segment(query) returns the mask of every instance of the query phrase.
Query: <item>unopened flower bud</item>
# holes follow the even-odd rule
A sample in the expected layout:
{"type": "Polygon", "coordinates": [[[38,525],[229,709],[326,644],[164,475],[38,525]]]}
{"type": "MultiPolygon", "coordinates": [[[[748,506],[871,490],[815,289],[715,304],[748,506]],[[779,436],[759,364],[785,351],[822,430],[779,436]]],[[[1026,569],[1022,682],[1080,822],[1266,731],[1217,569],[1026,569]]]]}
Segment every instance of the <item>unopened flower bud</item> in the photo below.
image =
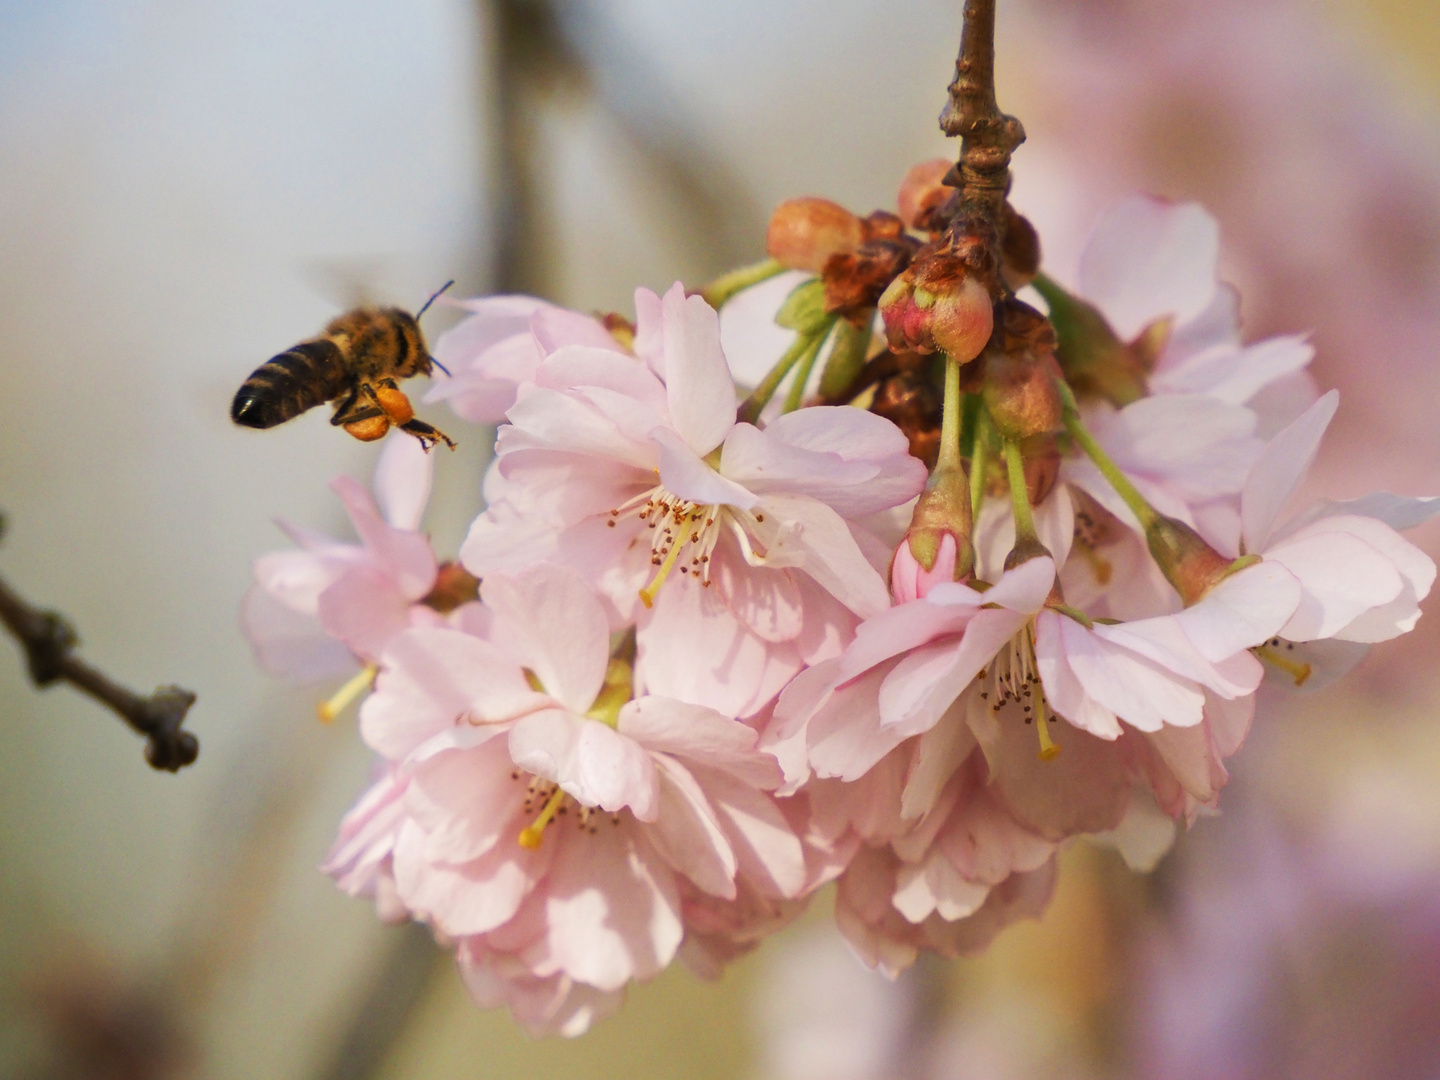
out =
{"type": "Polygon", "coordinates": [[[924,596],[935,583],[962,580],[973,571],[972,527],[969,482],[961,468],[941,468],[935,473],[930,486],[919,498],[909,529],[898,548],[891,567],[891,588],[896,604],[924,596]]]}
{"type": "Polygon", "coordinates": [[[899,214],[907,227],[918,230],[932,230],[934,225],[931,215],[955,193],[956,189],[944,185],[942,181],[952,168],[954,163],[946,158],[936,158],[916,165],[909,170],[901,184],[898,196],[899,214]]]}
{"type": "Polygon", "coordinates": [[[853,251],[867,238],[864,220],[832,201],[814,197],[805,197],[786,201],[778,206],[772,215],[767,232],[767,253],[785,267],[819,274],[831,256],[853,251]]]}
{"type": "Polygon", "coordinates": [[[1062,375],[1053,355],[1054,335],[1043,315],[1022,302],[1010,297],[1003,305],[1001,333],[984,355],[984,401],[991,418],[1002,437],[1016,441],[1058,430],[1063,423],[1064,407],[1056,382],[1062,375]]]}
{"type": "Polygon", "coordinates": [[[1146,527],[1146,537],[1149,550],[1165,577],[1177,591],[1187,606],[1196,602],[1228,575],[1234,562],[1216,551],[1188,525],[1174,518],[1158,516],[1146,527]]]}
{"type": "Polygon", "coordinates": [[[994,327],[993,304],[989,291],[973,276],[959,259],[945,254],[932,254],[921,264],[913,265],[906,273],[895,279],[880,298],[879,305],[891,348],[925,353],[941,350],[963,365],[976,358],[989,340],[994,327]]]}

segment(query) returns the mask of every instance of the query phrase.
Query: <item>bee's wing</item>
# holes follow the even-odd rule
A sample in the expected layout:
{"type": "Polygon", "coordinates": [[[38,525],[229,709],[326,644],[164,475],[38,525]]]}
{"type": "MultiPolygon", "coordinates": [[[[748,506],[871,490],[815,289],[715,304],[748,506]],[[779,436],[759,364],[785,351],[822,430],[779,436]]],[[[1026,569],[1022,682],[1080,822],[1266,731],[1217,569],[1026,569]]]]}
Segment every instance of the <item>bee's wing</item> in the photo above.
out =
{"type": "Polygon", "coordinates": [[[373,306],[386,291],[381,287],[392,259],[383,255],[362,255],[358,254],[310,259],[300,265],[299,272],[301,277],[312,290],[335,305],[337,309],[345,311],[364,306],[373,306]]]}

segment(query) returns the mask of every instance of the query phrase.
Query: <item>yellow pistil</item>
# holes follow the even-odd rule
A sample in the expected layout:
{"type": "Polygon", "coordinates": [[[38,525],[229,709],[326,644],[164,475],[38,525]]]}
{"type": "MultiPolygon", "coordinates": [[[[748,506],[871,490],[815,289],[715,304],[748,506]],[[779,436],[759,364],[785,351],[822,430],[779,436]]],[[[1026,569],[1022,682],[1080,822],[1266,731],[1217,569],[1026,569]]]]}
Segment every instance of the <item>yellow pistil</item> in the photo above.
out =
{"type": "Polygon", "coordinates": [[[1048,731],[1048,723],[1043,692],[1036,695],[1036,723],[1040,744],[1039,758],[1044,761],[1052,760],[1059,755],[1061,749],[1053,740],[1048,731]]]}
{"type": "Polygon", "coordinates": [[[618,727],[619,711],[633,698],[633,675],[631,665],[622,659],[612,658],[609,662],[603,685],[592,706],[586,713],[587,718],[596,720],[614,728],[618,727]]]}
{"type": "Polygon", "coordinates": [[[1276,651],[1279,644],[1278,637],[1265,644],[1254,648],[1253,651],[1258,658],[1271,664],[1290,675],[1294,679],[1294,683],[1297,688],[1303,685],[1311,675],[1313,671],[1311,664],[1291,659],[1276,651]]]}
{"type": "Polygon", "coordinates": [[[539,815],[532,823],[521,831],[518,837],[518,843],[528,850],[537,850],[541,845],[545,828],[559,810],[566,796],[564,790],[557,786],[539,815]]]}
{"type": "Polygon", "coordinates": [[[677,536],[672,542],[668,551],[656,574],[649,584],[638,593],[647,610],[652,607],[655,598],[675,564],[683,546],[683,536],[677,536]]]}
{"type": "Polygon", "coordinates": [[[349,704],[372,686],[377,670],[374,664],[366,666],[347,682],[328,699],[317,705],[317,714],[319,719],[326,724],[333,722],[349,704]]]}

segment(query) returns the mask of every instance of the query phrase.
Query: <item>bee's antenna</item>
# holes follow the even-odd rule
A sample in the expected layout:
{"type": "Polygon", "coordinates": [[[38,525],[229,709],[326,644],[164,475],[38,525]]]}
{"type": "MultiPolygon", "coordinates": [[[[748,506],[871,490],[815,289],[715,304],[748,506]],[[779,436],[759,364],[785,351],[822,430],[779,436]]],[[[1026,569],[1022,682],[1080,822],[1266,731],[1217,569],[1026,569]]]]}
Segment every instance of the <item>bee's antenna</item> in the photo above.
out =
{"type": "Polygon", "coordinates": [[[416,314],[415,318],[417,322],[434,302],[439,297],[455,284],[453,278],[433,294],[429,298],[416,314]]]}
{"type": "Polygon", "coordinates": [[[448,376],[453,375],[446,367],[432,355],[429,359],[431,363],[442,371],[448,376]]]}

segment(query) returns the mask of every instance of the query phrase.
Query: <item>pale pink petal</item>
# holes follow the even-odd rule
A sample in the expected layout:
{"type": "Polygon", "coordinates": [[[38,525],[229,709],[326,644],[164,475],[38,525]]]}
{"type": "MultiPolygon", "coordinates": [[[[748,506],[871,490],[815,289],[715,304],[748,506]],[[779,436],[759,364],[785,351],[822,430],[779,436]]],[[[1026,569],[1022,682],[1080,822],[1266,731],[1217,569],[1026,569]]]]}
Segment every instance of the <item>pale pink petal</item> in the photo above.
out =
{"type": "Polygon", "coordinates": [[[409,626],[409,598],[398,590],[392,578],[373,566],[360,566],[346,572],[319,596],[317,614],[321,627],[328,633],[368,660],[375,660],[394,636],[409,626]]]}
{"type": "Polygon", "coordinates": [[[911,923],[920,923],[934,913],[949,922],[966,917],[979,909],[990,892],[990,885],[967,880],[938,852],[934,852],[923,864],[904,864],[899,868],[893,902],[895,908],[911,923]]]}
{"type": "Polygon", "coordinates": [[[1196,203],[1176,204],[1139,196],[1124,201],[1105,214],[1081,256],[1079,275],[1080,293],[1100,308],[1121,340],[1131,340],[1152,321],[1168,316],[1182,323],[1202,313],[1211,303],[1215,292],[1219,239],[1218,223],[1196,203]]]}
{"type": "Polygon", "coordinates": [[[1034,871],[1044,865],[1054,851],[1053,843],[1022,827],[1003,809],[988,786],[974,785],[955,806],[937,836],[937,847],[958,872],[968,879],[997,886],[1013,873],[1034,871]]]}
{"type": "Polygon", "coordinates": [[[673,959],[684,932],[673,874],[661,857],[630,829],[605,827],[594,834],[578,835],[566,829],[558,839],[556,855],[544,887],[550,956],[568,976],[605,991],[617,990],[629,982],[654,977],[673,959]]]}
{"type": "Polygon", "coordinates": [[[673,575],[660,591],[637,636],[636,692],[705,704],[728,716],[747,717],[756,713],[772,700],[803,665],[793,643],[771,643],[756,635],[731,611],[715,588],[705,588],[692,578],[673,575]]]}
{"type": "Polygon", "coordinates": [[[1155,748],[1186,792],[1201,803],[1213,803],[1228,777],[1206,727],[1202,725],[1189,728],[1166,727],[1145,736],[1155,748]]]}
{"type": "Polygon", "coordinates": [[[711,584],[728,603],[731,610],[750,630],[768,642],[792,642],[801,632],[806,616],[800,583],[805,576],[793,571],[749,566],[739,551],[723,543],[713,551],[707,566],[711,584]]]}
{"type": "MultiPolygon", "coordinates": [[[[811,765],[821,777],[837,777],[846,781],[857,781],[910,735],[900,727],[882,727],[879,716],[878,697],[881,685],[894,664],[884,664],[824,696],[808,719],[807,732],[811,765]]],[[[780,709],[784,707],[786,699],[782,697],[780,709]]]]}
{"type": "Polygon", "coordinates": [[[778,326],[775,317],[788,295],[800,284],[813,276],[800,271],[787,271],[767,281],[738,293],[721,308],[719,314],[721,342],[735,380],[743,386],[752,387],[759,383],[795,340],[796,331],[778,326]]]}
{"type": "Polygon", "coordinates": [[[743,510],[751,509],[759,501],[757,496],[742,486],[728,479],[698,456],[676,432],[663,428],[656,428],[649,435],[658,449],[658,467],[660,480],[671,493],[698,505],[718,504],[735,506],[743,510]]]}
{"type": "Polygon", "coordinates": [[[597,403],[572,392],[532,386],[524,389],[508,414],[511,423],[500,431],[497,452],[503,453],[512,448],[556,449],[608,459],[640,469],[653,469],[659,459],[653,444],[639,435],[622,431],[597,403]]]}
{"type": "Polygon", "coordinates": [[[665,753],[654,757],[659,787],[659,809],[654,826],[648,835],[658,852],[678,871],[699,888],[712,895],[734,900],[736,896],[735,876],[738,864],[732,847],[703,789],[689,770],[665,753]]]}
{"type": "MultiPolygon", "coordinates": [[[[394,854],[394,871],[399,896],[416,917],[432,923],[438,930],[455,936],[490,931],[510,920],[543,871],[550,854],[544,846],[532,852],[517,845],[498,845],[480,858],[465,864],[436,863],[425,856],[425,835],[414,822],[407,822],[400,830],[394,854]]],[[[517,836],[520,824],[511,822],[517,836]]]]}
{"type": "Polygon", "coordinates": [[[591,707],[603,683],[609,659],[609,623],[597,597],[579,576],[564,567],[541,563],[514,576],[493,575],[483,580],[482,599],[495,616],[498,638],[534,672],[544,691],[580,715],[591,707]]]}
{"type": "Polygon", "coordinates": [[[578,797],[576,776],[578,769],[577,761],[581,729],[586,721],[562,709],[548,708],[532,712],[516,722],[508,731],[508,749],[515,765],[525,772],[560,785],[578,797]]]}
{"type": "Polygon", "coordinates": [[[430,494],[433,478],[434,456],[426,452],[417,439],[396,437],[386,440],[378,459],[372,485],[382,515],[393,529],[417,531],[430,494]]]}
{"type": "Polygon", "coordinates": [[[912,602],[887,609],[858,625],[854,642],[847,648],[840,661],[836,681],[843,683],[886,660],[946,635],[959,633],[973,616],[983,601],[980,595],[967,588],[974,606],[936,603],[930,598],[945,586],[935,586],[924,601],[912,602]]]}
{"type": "Polygon", "coordinates": [[[1300,417],[1271,440],[1255,463],[1245,483],[1242,496],[1242,533],[1246,552],[1262,552],[1271,537],[1277,516],[1296,489],[1313,461],[1321,440],[1338,406],[1339,394],[1333,390],[1323,396],[1300,417]]]}
{"type": "Polygon", "coordinates": [[[879,694],[881,725],[888,727],[902,726],[909,734],[918,734],[929,729],[996,654],[1026,624],[1027,615],[1003,609],[987,609],[975,614],[958,643],[952,640],[915,650],[901,660],[885,680],[879,694]]]}
{"type": "Polygon", "coordinates": [[[780,783],[780,770],[771,756],[756,749],[758,733],[747,725],[726,717],[710,708],[661,697],[647,696],[628,703],[621,708],[618,731],[651,751],[672,754],[728,773],[758,789],[771,790],[780,783]]]}
{"type": "Polygon", "coordinates": [[[1103,707],[1128,723],[1144,731],[1155,731],[1164,725],[1193,726],[1202,719],[1203,694],[1195,684],[1128,650],[1111,644],[1097,634],[1066,618],[1058,624],[1067,662],[1086,693],[1103,707]]]}
{"type": "Polygon", "coordinates": [[[628,806],[640,821],[653,821],[658,808],[657,783],[652,759],[637,743],[597,720],[581,722],[576,755],[577,770],[575,788],[566,787],[585,805],[597,805],[611,813],[628,806]]]}
{"type": "Polygon", "coordinates": [[[385,650],[374,691],[360,709],[360,731],[367,744],[387,758],[398,762],[427,739],[469,717],[481,722],[507,720],[548,702],[530,689],[521,672],[491,644],[451,629],[417,628],[398,633],[385,650]]]}
{"type": "Polygon", "coordinates": [[[624,350],[612,334],[594,317],[566,309],[547,305],[536,310],[531,316],[529,326],[540,348],[549,355],[567,345],[576,345],[608,350],[623,354],[624,350]]]}
{"type": "Polygon", "coordinates": [[[353,673],[357,666],[354,654],[342,643],[324,632],[315,616],[304,614],[281,602],[259,586],[251,586],[241,603],[241,623],[257,662],[268,674],[290,680],[307,681],[334,678],[353,673]]]}
{"type": "Polygon", "coordinates": [[[536,385],[556,390],[575,388],[602,388],[633,398],[647,405],[660,416],[666,407],[666,392],[663,385],[648,368],[631,357],[611,349],[568,343],[556,349],[536,371],[536,385]]]}
{"type": "Polygon", "coordinates": [[[651,290],[642,287],[636,289],[634,296],[636,315],[636,329],[633,350],[660,379],[665,380],[664,305],[659,296],[651,290]]]}
{"type": "Polygon", "coordinates": [[[1069,618],[1052,612],[1042,612],[1036,619],[1035,653],[1038,671],[1041,677],[1046,700],[1052,710],[1075,726],[1109,742],[1120,737],[1122,730],[1116,716],[1087,693],[1072,669],[1066,656],[1061,627],[1069,618]]]}
{"type": "Polygon", "coordinates": [[[731,843],[738,860],[737,874],[768,898],[792,898],[801,894],[807,879],[805,855],[800,841],[774,799],[727,773],[706,769],[693,770],[731,843]]]}
{"type": "Polygon", "coordinates": [[[1228,700],[1255,692],[1263,674],[1257,662],[1250,658],[1243,645],[1227,656],[1212,662],[1195,647],[1178,616],[1162,616],[1154,618],[1121,623],[1117,625],[1098,624],[1088,631],[1110,643],[1151,661],[1166,671],[1207,687],[1228,700]]]}
{"type": "Polygon", "coordinates": [[[1201,393],[1235,405],[1245,404],[1266,386],[1306,367],[1314,357],[1314,349],[1302,334],[1269,339],[1246,347],[1225,344],[1202,351],[1177,365],[1170,366],[1149,381],[1151,393],[1201,393]]]}
{"type": "Polygon", "coordinates": [[[1301,595],[1300,585],[1287,569],[1272,563],[1268,558],[1226,578],[1199,602],[1173,616],[1202,655],[1214,663],[1262,642],[1277,633],[1294,612],[1301,595]]]}
{"type": "Polygon", "coordinates": [[[511,778],[514,768],[501,726],[474,727],[468,725],[439,733],[420,747],[404,768],[410,780],[405,799],[405,812],[424,829],[426,836],[425,852],[428,859],[448,863],[466,863],[488,852],[503,838],[516,839],[507,832],[525,793],[525,783],[511,778]]]}
{"type": "Polygon", "coordinates": [[[391,576],[402,593],[412,601],[423,597],[433,585],[436,572],[436,560],[427,538],[417,532],[392,528],[381,515],[373,499],[360,483],[347,475],[334,478],[330,485],[343,501],[359,536],[387,574],[391,576]]]}
{"type": "Polygon", "coordinates": [[[367,561],[363,549],[348,546],[330,555],[321,555],[309,550],[271,552],[256,558],[252,571],[256,584],[278,602],[298,613],[315,617],[318,612],[318,598],[330,585],[349,569],[367,561]]]}
{"type": "MultiPolygon", "coordinates": [[[[1330,522],[1363,521],[1368,519],[1331,518],[1291,535],[1265,551],[1265,563],[1276,562],[1295,576],[1304,588],[1295,614],[1276,631],[1289,640],[1300,641],[1332,637],[1365,612],[1382,607],[1400,596],[1405,583],[1392,560],[1352,531],[1324,527],[1330,522]]],[[[1371,521],[1376,528],[1389,531],[1387,526],[1371,521]]]]}
{"type": "Polygon", "coordinates": [[[863,619],[889,608],[889,591],[885,581],[864,557],[844,520],[824,503],[806,496],[775,492],[756,503],[756,513],[764,512],[768,529],[763,537],[766,565],[774,567],[794,567],[804,571],[829,593],[863,619]]]}
{"type": "Polygon", "coordinates": [[[929,814],[936,804],[946,784],[978,744],[964,719],[964,701],[956,701],[939,722],[917,739],[915,757],[901,797],[901,816],[907,819],[916,819],[929,814]]]}
{"type": "Polygon", "coordinates": [[[1277,535],[1286,536],[1303,526],[1324,517],[1341,515],[1371,517],[1399,531],[1414,528],[1440,515],[1440,496],[1428,497],[1408,497],[1381,491],[1350,500],[1342,501],[1321,500],[1288,522],[1277,535]]]}
{"type": "Polygon", "coordinates": [[[889,420],[859,408],[822,406],[802,409],[776,418],[762,432],[740,424],[727,436],[721,468],[724,473],[760,493],[766,490],[764,482],[793,474],[807,486],[787,485],[787,489],[820,498],[843,516],[853,518],[886,509],[912,499],[925,485],[924,465],[909,454],[908,440],[889,420]],[[782,453],[779,447],[789,447],[792,456],[782,453]],[[869,465],[868,474],[859,470],[861,465],[869,465]]]}
{"type": "Polygon", "coordinates": [[[721,348],[718,316],[699,296],[686,297],[683,285],[677,282],[663,297],[663,319],[664,374],[671,418],[678,433],[696,454],[704,456],[719,445],[735,422],[736,398],[733,380],[721,348]]]}
{"type": "MultiPolygon", "coordinates": [[[[1005,573],[994,586],[983,594],[983,604],[997,605],[1022,614],[1033,614],[1041,608],[1054,585],[1056,564],[1051,558],[1039,557],[1028,561],[1005,573]]],[[[958,590],[956,586],[941,586],[932,592],[933,602],[943,603],[950,590],[958,590]]]]}

